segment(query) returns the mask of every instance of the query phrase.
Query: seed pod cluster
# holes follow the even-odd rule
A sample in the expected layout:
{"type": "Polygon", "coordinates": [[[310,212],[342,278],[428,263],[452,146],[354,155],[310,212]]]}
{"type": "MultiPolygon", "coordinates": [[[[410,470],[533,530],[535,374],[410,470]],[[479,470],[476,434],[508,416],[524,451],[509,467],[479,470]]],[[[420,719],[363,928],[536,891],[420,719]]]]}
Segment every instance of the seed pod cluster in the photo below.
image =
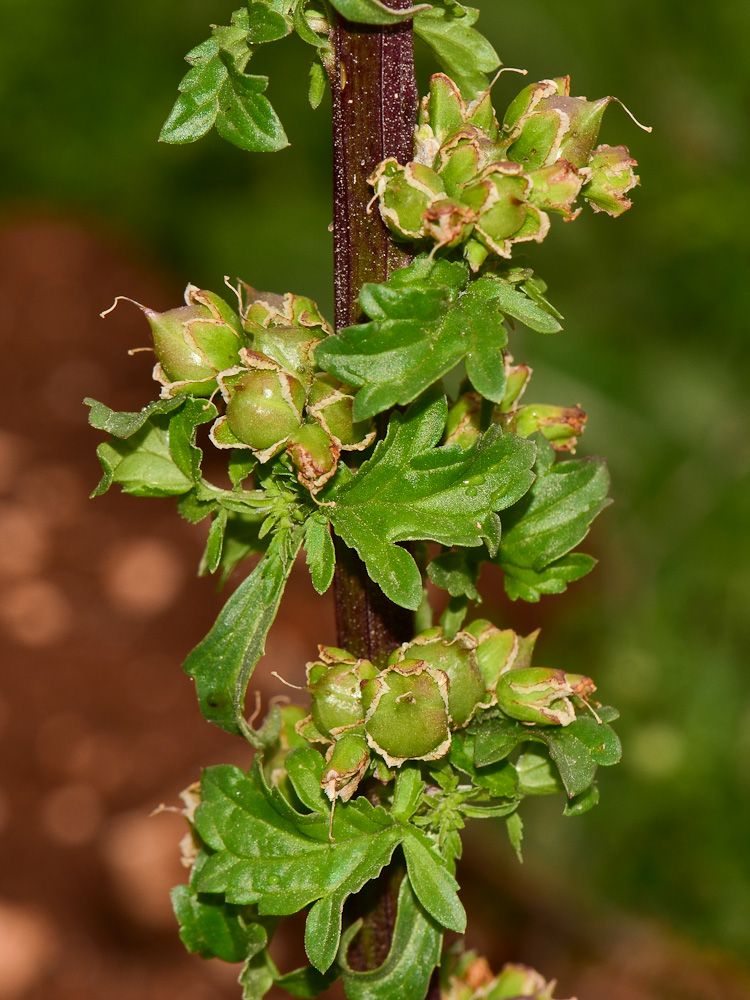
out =
{"type": "Polygon", "coordinates": [[[527,437],[536,432],[541,432],[557,451],[574,452],[579,437],[583,432],[588,418],[584,410],[578,406],[566,407],[544,404],[517,405],[531,375],[531,369],[526,365],[514,365],[512,357],[506,352],[505,358],[506,380],[506,391],[500,404],[494,405],[473,391],[464,391],[450,407],[446,426],[445,443],[458,443],[464,448],[471,447],[491,423],[499,423],[504,429],[523,437],[527,437]]]}
{"type": "Polygon", "coordinates": [[[370,661],[333,647],[319,647],[319,659],[307,663],[307,689],[311,696],[311,714],[297,722],[296,733],[310,742],[328,745],[322,785],[331,801],[351,797],[371,763],[377,766],[379,776],[388,776],[405,762],[438,760],[448,753],[453,731],[466,727],[479,709],[497,706],[511,718],[530,724],[567,725],[575,719],[575,705],[596,689],[588,677],[530,666],[537,633],[522,637],[510,629],[503,630],[480,618],[452,638],[446,638],[440,628],[429,629],[397,649],[380,671],[370,661]]]}
{"type": "Polygon", "coordinates": [[[281,296],[261,295],[246,285],[240,285],[242,325],[249,345],[238,352],[237,364],[220,373],[217,381],[226,405],[226,412],[213,425],[210,436],[216,447],[249,449],[262,464],[286,449],[301,483],[313,493],[318,491],[336,471],[341,451],[364,450],[376,436],[370,422],[355,422],[352,417],[353,397],[339,380],[316,369],[313,355],[314,347],[331,332],[312,300],[292,295],[281,296]]]}
{"type": "Polygon", "coordinates": [[[431,77],[429,94],[422,100],[413,161],[401,166],[393,157],[380,163],[370,178],[384,221],[398,238],[433,241],[441,248],[462,245],[465,258],[476,271],[491,252],[508,259],[516,242],[543,241],[550,227],[549,211],[560,214],[572,221],[581,210],[573,207],[580,194],[596,209],[617,216],[631,206],[626,194],[639,182],[632,168],[637,165],[624,147],[595,146],[604,110],[614,98],[608,97],[595,101],[571,97],[569,77],[541,81],[525,87],[510,104],[501,125],[496,119],[488,90],[466,105],[457,86],[444,73],[431,77]]]}
{"type": "Polygon", "coordinates": [[[451,968],[451,956],[448,957],[447,968],[443,974],[446,980],[440,996],[445,1000],[552,1000],[557,981],[548,981],[531,967],[507,962],[499,974],[495,975],[485,958],[479,957],[472,951],[453,959],[451,968]]]}

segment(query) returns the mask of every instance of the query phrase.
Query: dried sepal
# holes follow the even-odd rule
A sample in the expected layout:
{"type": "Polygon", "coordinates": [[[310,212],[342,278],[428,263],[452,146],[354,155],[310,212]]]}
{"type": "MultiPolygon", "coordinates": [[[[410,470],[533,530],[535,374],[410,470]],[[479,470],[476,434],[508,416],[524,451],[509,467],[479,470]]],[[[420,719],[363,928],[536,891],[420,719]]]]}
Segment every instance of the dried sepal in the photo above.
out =
{"type": "Polygon", "coordinates": [[[347,803],[357,789],[368,768],[370,756],[370,749],[363,735],[350,733],[339,737],[333,745],[329,747],[326,753],[326,763],[321,780],[321,786],[329,799],[334,804],[337,799],[347,803]]]}
{"type": "Polygon", "coordinates": [[[496,420],[513,432],[523,437],[527,437],[536,432],[541,432],[552,445],[555,450],[574,453],[579,437],[583,432],[588,418],[584,410],[580,406],[566,407],[544,404],[531,404],[518,407],[505,414],[496,414],[496,420]]]}
{"type": "Polygon", "coordinates": [[[626,194],[639,184],[639,178],[632,169],[637,166],[637,161],[630,156],[626,146],[615,146],[601,145],[594,152],[587,167],[591,174],[591,179],[583,189],[583,196],[591,205],[594,211],[607,213],[615,218],[630,208],[632,203],[626,194]]]}

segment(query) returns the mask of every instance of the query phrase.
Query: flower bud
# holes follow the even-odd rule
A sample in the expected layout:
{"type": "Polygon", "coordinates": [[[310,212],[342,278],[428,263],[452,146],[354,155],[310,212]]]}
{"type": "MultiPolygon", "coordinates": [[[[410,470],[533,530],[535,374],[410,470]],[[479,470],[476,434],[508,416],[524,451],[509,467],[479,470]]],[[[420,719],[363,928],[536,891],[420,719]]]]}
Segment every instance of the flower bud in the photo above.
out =
{"type": "Polygon", "coordinates": [[[367,769],[370,753],[368,745],[363,735],[348,733],[339,737],[326,753],[326,761],[321,780],[321,786],[332,803],[338,799],[345,803],[351,798],[359,785],[367,769]]]}
{"type": "Polygon", "coordinates": [[[595,211],[602,211],[614,217],[618,216],[630,208],[632,203],[625,195],[639,183],[639,178],[632,169],[637,166],[637,161],[631,158],[627,147],[600,145],[594,152],[587,167],[591,172],[591,181],[583,188],[583,197],[590,202],[595,211]]]}
{"type": "Polygon", "coordinates": [[[307,664],[308,691],[311,695],[311,716],[316,729],[325,737],[335,739],[346,731],[356,730],[361,732],[365,713],[362,700],[361,689],[362,680],[376,677],[377,671],[369,661],[357,659],[347,652],[333,647],[319,647],[320,659],[307,664]]]}
{"type": "Polygon", "coordinates": [[[587,414],[579,407],[563,407],[551,405],[537,404],[520,407],[509,414],[515,433],[525,438],[540,430],[557,451],[574,451],[579,435],[583,433],[584,427],[587,421],[587,414]]]}
{"type": "Polygon", "coordinates": [[[433,201],[445,197],[445,188],[437,173],[429,167],[416,162],[410,162],[404,167],[391,157],[380,163],[367,182],[373,186],[383,220],[396,235],[417,240],[424,236],[424,214],[433,201]]]}
{"type": "Polygon", "coordinates": [[[336,472],[341,449],[321,425],[315,421],[306,421],[291,436],[287,445],[287,451],[296,467],[300,483],[315,494],[336,472]]]}
{"type": "Polygon", "coordinates": [[[442,671],[433,669],[425,663],[416,662],[388,667],[374,678],[366,681],[362,687],[362,699],[365,710],[365,730],[368,743],[392,767],[397,767],[409,760],[434,760],[446,755],[451,742],[448,708],[448,678],[442,671]]]}
{"type": "Polygon", "coordinates": [[[519,639],[516,633],[511,629],[500,630],[489,621],[479,618],[465,627],[465,632],[472,636],[477,643],[476,654],[478,664],[486,689],[494,694],[500,675],[512,667],[519,650],[519,639]]]}
{"type": "Polygon", "coordinates": [[[399,664],[410,665],[414,661],[421,662],[445,673],[448,679],[448,708],[453,729],[466,726],[486,696],[486,688],[476,655],[476,641],[470,633],[460,632],[452,640],[444,639],[440,628],[434,628],[416,637],[412,642],[403,644],[396,653],[399,664]]]}
{"type": "MultiPolygon", "coordinates": [[[[284,372],[270,368],[251,370],[223,377],[219,381],[222,393],[227,401],[226,416],[215,423],[215,429],[224,422],[238,442],[254,450],[261,461],[267,461],[301,425],[301,415],[305,397],[304,389],[298,381],[284,372]]],[[[232,446],[220,442],[213,430],[212,439],[221,447],[232,446]]]]}
{"type": "Polygon", "coordinates": [[[576,675],[567,675],[564,671],[537,667],[519,669],[512,669],[501,675],[496,688],[497,704],[507,715],[522,722],[566,726],[575,720],[575,710],[569,696],[583,697],[595,689],[591,679],[576,675]]]}
{"type": "Polygon", "coordinates": [[[213,293],[188,285],[185,294],[186,305],[160,313],[141,307],[149,322],[158,361],[152,375],[163,386],[162,395],[167,398],[181,392],[203,397],[211,395],[216,389],[216,374],[238,363],[240,349],[244,346],[245,340],[239,318],[221,298],[213,293]]]}

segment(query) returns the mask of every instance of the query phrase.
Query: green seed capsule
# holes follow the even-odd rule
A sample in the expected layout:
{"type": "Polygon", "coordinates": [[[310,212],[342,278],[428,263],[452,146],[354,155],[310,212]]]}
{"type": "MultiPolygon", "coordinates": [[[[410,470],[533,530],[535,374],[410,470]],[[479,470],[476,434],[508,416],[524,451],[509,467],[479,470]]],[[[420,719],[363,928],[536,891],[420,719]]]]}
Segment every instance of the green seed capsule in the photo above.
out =
{"type": "Polygon", "coordinates": [[[258,452],[264,452],[282,443],[301,426],[301,414],[305,399],[304,389],[298,381],[284,372],[273,370],[254,370],[222,381],[227,393],[226,421],[231,431],[239,440],[258,452]]]}
{"type": "Polygon", "coordinates": [[[444,672],[448,679],[448,707],[453,728],[461,728],[468,724],[478,707],[485,699],[487,691],[476,655],[476,639],[466,632],[459,632],[453,640],[443,639],[441,628],[429,630],[401,647],[398,653],[398,662],[408,666],[414,661],[423,662],[434,668],[444,672]]]}
{"type": "Polygon", "coordinates": [[[202,397],[209,396],[217,389],[216,374],[238,364],[240,349],[244,346],[245,340],[239,318],[224,301],[214,294],[189,285],[185,292],[186,305],[160,313],[141,307],[149,322],[158,362],[154,370],[154,378],[165,387],[162,395],[169,396],[183,392],[202,397]]]}
{"type": "Polygon", "coordinates": [[[250,324],[245,322],[245,331],[252,336],[252,346],[253,350],[273,360],[282,369],[297,379],[308,389],[312,381],[315,369],[314,350],[321,339],[312,335],[312,331],[304,327],[288,326],[274,326],[267,329],[259,325],[250,324]]]}
{"type": "Polygon", "coordinates": [[[538,431],[546,437],[557,451],[574,451],[580,434],[582,434],[587,420],[587,414],[579,407],[565,407],[550,405],[536,404],[519,407],[508,415],[511,419],[511,426],[519,436],[526,437],[538,431]]]}
{"type": "Polygon", "coordinates": [[[362,687],[362,699],[365,710],[365,729],[368,743],[392,767],[397,767],[409,760],[435,760],[448,753],[451,741],[448,708],[448,682],[446,674],[423,663],[409,663],[388,667],[376,677],[365,682],[362,687]]]}
{"type": "Polygon", "coordinates": [[[342,450],[362,450],[372,444],[375,434],[371,420],[355,422],[353,418],[354,397],[344,392],[341,383],[334,385],[336,381],[329,376],[316,376],[308,397],[308,413],[318,421],[342,450]]]}
{"type": "Polygon", "coordinates": [[[339,799],[343,802],[347,802],[357,789],[367,769],[370,755],[370,749],[363,735],[348,733],[339,737],[326,753],[326,766],[322,773],[321,786],[332,803],[339,799]]]}
{"type": "Polygon", "coordinates": [[[335,474],[341,449],[321,425],[315,421],[306,421],[291,437],[287,446],[287,451],[295,465],[300,483],[312,492],[316,492],[335,474]]]}
{"type": "Polygon", "coordinates": [[[308,689],[312,697],[311,714],[314,725],[321,734],[330,739],[335,739],[346,731],[363,732],[364,710],[361,691],[362,681],[377,676],[377,671],[369,661],[357,659],[347,652],[330,647],[320,647],[320,659],[307,664],[308,689]]]}
{"type": "Polygon", "coordinates": [[[496,691],[498,705],[507,715],[522,722],[566,726],[576,719],[575,710],[569,696],[584,697],[596,689],[591,679],[578,675],[567,675],[564,671],[535,667],[507,671],[499,678],[496,691]]]}
{"type": "Polygon", "coordinates": [[[639,183],[639,179],[632,169],[637,166],[637,161],[631,158],[628,149],[624,146],[613,147],[601,144],[594,152],[588,164],[588,168],[591,173],[591,181],[583,188],[583,197],[589,201],[595,211],[602,211],[614,217],[618,216],[630,208],[632,203],[626,194],[639,183]]]}

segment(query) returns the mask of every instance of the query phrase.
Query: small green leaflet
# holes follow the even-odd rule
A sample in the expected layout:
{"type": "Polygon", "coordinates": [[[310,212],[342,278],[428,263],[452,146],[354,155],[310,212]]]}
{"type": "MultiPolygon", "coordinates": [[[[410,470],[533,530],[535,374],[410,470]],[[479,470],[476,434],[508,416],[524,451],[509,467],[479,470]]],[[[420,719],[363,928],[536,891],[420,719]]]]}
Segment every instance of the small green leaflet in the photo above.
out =
{"type": "Polygon", "coordinates": [[[422,578],[414,558],[396,543],[409,540],[434,540],[446,545],[480,546],[485,536],[484,522],[522,496],[532,483],[531,465],[536,451],[533,443],[491,427],[473,448],[462,450],[458,444],[437,448],[448,415],[445,398],[428,393],[412,405],[405,414],[394,413],[390,418],[387,436],[349,482],[325,494],[322,507],[337,534],[363,558],[370,576],[393,602],[415,610],[422,599],[422,578]]]}
{"type": "Polygon", "coordinates": [[[266,929],[254,919],[249,907],[228,904],[218,897],[198,893],[188,886],[182,884],[171,891],[172,905],[180,927],[180,938],[188,951],[207,959],[215,957],[227,962],[242,962],[252,957],[264,948],[267,942],[266,929]]]}
{"type": "Polygon", "coordinates": [[[465,597],[481,603],[481,597],[476,586],[479,574],[479,566],[483,553],[475,550],[459,550],[454,552],[444,552],[430,562],[427,569],[428,576],[433,583],[440,588],[447,591],[452,597],[465,597]]]}
{"type": "Polygon", "coordinates": [[[598,513],[611,502],[608,498],[609,477],[604,460],[593,458],[554,463],[554,451],[546,441],[538,441],[539,452],[535,468],[537,478],[528,493],[502,516],[502,539],[499,553],[495,560],[505,572],[505,586],[509,597],[537,601],[541,593],[559,593],[565,590],[567,583],[584,575],[595,565],[595,559],[584,554],[569,555],[570,551],[584,539],[598,513]]]}
{"type": "Polygon", "coordinates": [[[231,733],[243,735],[255,746],[259,746],[259,737],[246,721],[244,715],[244,697],[251,675],[265,648],[266,637],[276,615],[286,582],[302,542],[302,526],[286,524],[280,527],[259,564],[226,602],[210,632],[189,655],[183,669],[194,679],[202,713],[206,719],[231,733]]]}
{"type": "Polygon", "coordinates": [[[262,3],[253,3],[234,12],[231,26],[213,26],[211,37],[190,51],[185,58],[192,67],[179,85],[180,94],[160,135],[160,140],[172,143],[185,143],[197,140],[215,126],[220,135],[241,148],[254,152],[275,151],[288,145],[286,134],[270,102],[262,95],[268,84],[268,77],[247,75],[244,70],[252,54],[251,44],[275,39],[291,31],[291,23],[262,3]]]}
{"type": "Polygon", "coordinates": [[[421,4],[397,11],[393,10],[378,0],[329,0],[332,6],[343,16],[350,21],[357,23],[381,25],[395,24],[399,22],[413,18],[415,14],[428,8],[428,4],[421,4]]]}
{"type": "Polygon", "coordinates": [[[363,285],[359,301],[372,322],[344,329],[334,338],[328,338],[316,348],[317,364],[360,390],[355,398],[354,419],[363,420],[397,404],[406,405],[465,360],[467,375],[478,392],[494,402],[502,401],[506,376],[502,350],[507,343],[504,314],[521,319],[538,331],[560,326],[553,317],[500,277],[488,274],[472,281],[466,264],[420,257],[407,267],[394,272],[385,283],[363,285]]]}
{"type": "Polygon", "coordinates": [[[480,769],[504,759],[519,745],[530,740],[546,744],[550,755],[557,767],[569,798],[581,795],[591,786],[598,766],[610,766],[620,761],[621,749],[619,738],[607,723],[619,717],[617,711],[608,707],[597,710],[603,724],[590,717],[579,717],[567,727],[547,726],[527,726],[505,717],[485,718],[477,716],[469,727],[474,736],[474,764],[480,769]]]}
{"type": "Polygon", "coordinates": [[[486,90],[489,84],[487,74],[491,73],[501,65],[498,55],[487,39],[473,27],[479,16],[479,11],[452,0],[432,0],[431,9],[422,11],[414,18],[414,33],[432,50],[441,69],[457,83],[465,100],[470,101],[480,92],[486,90]]]}
{"type": "Polygon", "coordinates": [[[407,827],[408,835],[404,836],[402,846],[406,862],[409,879],[420,903],[443,927],[462,934],[466,927],[466,914],[457,897],[458,884],[453,876],[448,870],[442,857],[437,854],[428,837],[413,827],[407,827]]]}
{"type": "Polygon", "coordinates": [[[430,918],[419,904],[408,878],[404,878],[399,889],[397,914],[391,946],[387,959],[378,969],[362,972],[351,970],[345,962],[346,946],[352,934],[342,937],[342,954],[339,959],[343,966],[342,977],[346,997],[352,1000],[421,1000],[425,997],[432,972],[439,961],[443,934],[439,926],[430,918]]]}
{"type": "Polygon", "coordinates": [[[320,594],[325,593],[330,586],[333,579],[335,567],[335,552],[328,520],[322,512],[318,512],[307,519],[305,526],[304,545],[307,562],[315,589],[320,594]]]}
{"type": "Polygon", "coordinates": [[[197,426],[214,419],[218,412],[212,404],[199,399],[159,400],[137,413],[116,413],[103,404],[86,400],[92,408],[89,419],[91,424],[116,436],[117,440],[100,444],[97,453],[104,471],[102,478],[93,495],[102,495],[116,481],[126,493],[138,496],[155,497],[175,496],[188,493],[198,479],[202,454],[194,444],[197,426]]]}

